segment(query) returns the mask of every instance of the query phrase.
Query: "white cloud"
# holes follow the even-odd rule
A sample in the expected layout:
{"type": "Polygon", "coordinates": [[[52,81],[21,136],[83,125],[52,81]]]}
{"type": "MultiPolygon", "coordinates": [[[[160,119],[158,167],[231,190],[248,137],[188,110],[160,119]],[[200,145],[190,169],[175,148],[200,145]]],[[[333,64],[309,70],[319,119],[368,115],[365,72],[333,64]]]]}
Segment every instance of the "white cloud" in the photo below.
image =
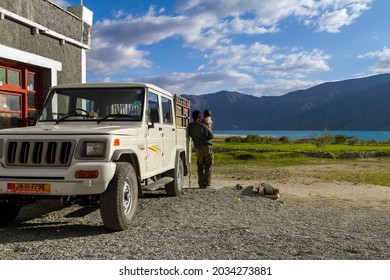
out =
{"type": "Polygon", "coordinates": [[[350,24],[352,20],[348,14],[346,9],[342,9],[340,10],[329,12],[327,12],[320,17],[318,30],[321,31],[333,32],[334,33],[339,32],[339,30],[341,26],[350,24]]]}
{"type": "Polygon", "coordinates": [[[245,1],[235,0],[198,0],[194,1],[180,0],[178,2],[178,11],[187,14],[200,14],[200,13],[212,15],[218,18],[226,18],[230,17],[234,19],[247,17],[249,15],[253,20],[253,21],[265,26],[271,26],[277,24],[282,19],[291,15],[300,16],[307,14],[307,8],[305,4],[306,0],[289,1],[291,0],[280,0],[276,1],[272,0],[264,0],[260,1],[256,0],[249,0],[245,1]]]}
{"type": "Polygon", "coordinates": [[[279,31],[279,29],[274,25],[270,26],[261,24],[255,20],[251,20],[239,18],[234,18],[231,22],[227,24],[227,29],[229,29],[232,33],[239,34],[245,34],[256,35],[270,33],[275,33],[279,31]]]}
{"type": "Polygon", "coordinates": [[[202,13],[212,15],[219,19],[224,19],[227,23],[230,16],[232,22],[237,24],[236,30],[246,34],[262,34],[266,32],[275,32],[280,21],[289,17],[294,17],[303,22],[309,25],[316,26],[318,31],[333,32],[338,32],[341,27],[351,24],[357,18],[362,14],[362,12],[368,9],[373,0],[323,0],[319,1],[311,0],[277,0],[264,0],[260,1],[256,0],[248,0],[244,1],[236,0],[198,0],[194,1],[180,0],[178,7],[178,12],[189,14],[198,14],[202,13]],[[249,16],[250,19],[245,19],[249,16]]]}
{"type": "Polygon", "coordinates": [[[250,84],[254,82],[254,80],[250,75],[228,70],[227,71],[223,71],[199,73],[172,73],[159,76],[145,77],[140,81],[151,83],[163,88],[175,94],[202,94],[206,92],[212,92],[213,90],[217,91],[219,86],[230,84],[250,84]]]}
{"type": "Polygon", "coordinates": [[[222,46],[216,47],[210,55],[210,60],[208,65],[204,64],[199,67],[203,72],[206,69],[234,69],[254,74],[261,75],[267,74],[276,77],[302,77],[303,74],[318,71],[330,71],[328,61],[331,57],[320,50],[316,49],[311,51],[293,50],[281,50],[274,46],[257,43],[250,45],[238,45],[222,46]]]}
{"type": "Polygon", "coordinates": [[[373,65],[369,68],[373,73],[378,74],[385,73],[389,73],[390,71],[390,49],[386,47],[384,47],[381,51],[377,51],[371,52],[364,54],[358,56],[358,58],[365,59],[373,58],[377,60],[376,61],[374,65],[373,65]]]}
{"type": "MultiPolygon", "coordinates": [[[[94,74],[101,73],[106,75],[121,72],[133,68],[151,68],[153,64],[148,46],[154,45],[172,37],[185,47],[204,54],[203,60],[199,62],[198,69],[199,73],[188,74],[174,73],[161,77],[151,77],[158,83],[164,83],[164,87],[173,88],[172,84],[186,84],[180,88],[194,90],[212,88],[227,81],[231,84],[251,81],[256,76],[264,75],[281,79],[294,78],[295,84],[300,85],[298,79],[304,80],[305,75],[317,71],[329,71],[330,56],[318,49],[308,50],[296,50],[286,46],[269,45],[258,42],[249,44],[237,43],[236,36],[261,36],[267,33],[275,33],[281,30],[280,22],[284,20],[295,21],[321,32],[339,32],[342,27],[352,24],[370,5],[373,0],[267,0],[178,0],[176,10],[172,13],[152,5],[144,15],[134,15],[122,10],[116,11],[112,18],[100,20],[95,23],[92,36],[93,44],[88,56],[88,73],[94,74]],[[230,80],[223,79],[230,76],[230,80]]],[[[386,59],[377,65],[377,69],[386,68],[386,59]]]]}
{"type": "Polygon", "coordinates": [[[330,67],[328,66],[327,62],[331,57],[322,51],[317,49],[315,49],[310,52],[308,51],[293,52],[286,54],[275,56],[275,63],[266,67],[266,72],[271,73],[275,76],[291,76],[295,74],[301,73],[305,73],[319,71],[329,71],[330,67]]]}
{"type": "Polygon", "coordinates": [[[223,68],[244,67],[250,65],[257,65],[268,64],[272,63],[270,60],[272,54],[277,47],[256,42],[255,44],[249,45],[239,44],[241,45],[234,45],[216,46],[212,52],[209,56],[210,60],[208,65],[201,65],[199,69],[204,69],[208,67],[217,68],[223,68]]]}
{"type": "Polygon", "coordinates": [[[136,68],[150,68],[152,64],[149,60],[145,59],[149,52],[138,50],[132,46],[128,46],[121,44],[115,45],[107,44],[103,44],[100,46],[96,41],[93,46],[94,51],[89,54],[87,60],[88,72],[98,74],[113,74],[122,72],[127,69],[136,68]]]}
{"type": "Polygon", "coordinates": [[[150,7],[149,11],[144,16],[136,18],[131,15],[127,15],[122,10],[115,13],[115,19],[105,19],[97,22],[93,27],[92,46],[87,58],[88,72],[92,74],[104,73],[104,74],[121,72],[133,68],[151,68],[152,62],[147,59],[149,52],[140,50],[138,46],[143,45],[150,45],[175,35],[178,31],[173,26],[179,26],[184,17],[172,17],[161,15],[157,15],[154,7],[150,7]]]}
{"type": "Polygon", "coordinates": [[[359,17],[361,16],[362,12],[368,9],[370,1],[343,1],[347,3],[345,3],[339,7],[336,5],[334,10],[329,11],[329,10],[325,11],[320,17],[318,23],[318,31],[322,31],[334,33],[339,32],[341,27],[350,25],[359,17]]]}
{"type": "MultiPolygon", "coordinates": [[[[278,96],[293,91],[311,87],[324,82],[323,80],[310,81],[296,77],[296,79],[270,79],[261,84],[256,84],[255,80],[249,75],[233,71],[217,71],[215,72],[191,73],[172,73],[158,76],[146,77],[136,81],[151,83],[163,88],[174,94],[187,94],[196,95],[216,92],[222,89],[225,90],[237,91],[246,94],[258,96],[278,96]]],[[[133,82],[134,80],[126,80],[133,82]]]]}
{"type": "Polygon", "coordinates": [[[150,45],[156,43],[180,33],[181,27],[185,22],[185,18],[182,16],[176,16],[156,15],[155,9],[152,6],[145,15],[140,17],[134,17],[131,15],[127,15],[123,18],[119,17],[125,15],[123,11],[115,15],[115,19],[106,19],[97,21],[93,27],[93,36],[99,40],[103,40],[103,39],[111,44],[125,44],[133,46],[142,45],[150,45]]]}

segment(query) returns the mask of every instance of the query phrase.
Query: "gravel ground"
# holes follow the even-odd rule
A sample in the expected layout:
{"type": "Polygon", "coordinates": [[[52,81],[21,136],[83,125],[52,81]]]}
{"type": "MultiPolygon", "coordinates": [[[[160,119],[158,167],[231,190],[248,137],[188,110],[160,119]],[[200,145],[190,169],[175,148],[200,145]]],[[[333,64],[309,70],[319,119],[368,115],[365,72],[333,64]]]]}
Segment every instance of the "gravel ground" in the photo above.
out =
{"type": "Polygon", "coordinates": [[[373,206],[341,200],[318,197],[306,198],[290,194],[282,195],[283,203],[252,195],[250,192],[237,190],[232,186],[216,189],[185,189],[182,197],[168,197],[162,193],[155,192],[140,199],[138,211],[129,230],[118,232],[112,232],[105,229],[102,223],[99,210],[96,206],[82,207],[78,205],[63,206],[57,201],[43,201],[23,208],[15,223],[5,228],[0,228],[0,259],[26,260],[57,259],[84,260],[137,259],[141,260],[180,259],[184,260],[255,259],[291,260],[296,259],[381,259],[386,260],[390,259],[390,204],[386,203],[373,206]]]}

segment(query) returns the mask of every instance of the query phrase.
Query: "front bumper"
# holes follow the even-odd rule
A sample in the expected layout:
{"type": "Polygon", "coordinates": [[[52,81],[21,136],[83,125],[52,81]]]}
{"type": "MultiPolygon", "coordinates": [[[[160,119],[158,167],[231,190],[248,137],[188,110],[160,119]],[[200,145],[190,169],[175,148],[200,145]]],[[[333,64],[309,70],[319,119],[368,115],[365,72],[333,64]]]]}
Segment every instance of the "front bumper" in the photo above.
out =
{"type": "Polygon", "coordinates": [[[95,163],[77,163],[67,168],[23,168],[5,168],[0,165],[0,194],[29,195],[42,195],[57,196],[80,195],[99,194],[104,192],[115,173],[116,164],[112,162],[107,162],[95,163]],[[26,192],[14,191],[9,187],[13,184],[22,184],[20,183],[45,184],[51,188],[49,192],[42,193],[30,190],[26,192]],[[75,175],[77,171],[90,171],[95,170],[99,172],[99,176],[96,178],[91,178],[77,179],[75,175]]]}

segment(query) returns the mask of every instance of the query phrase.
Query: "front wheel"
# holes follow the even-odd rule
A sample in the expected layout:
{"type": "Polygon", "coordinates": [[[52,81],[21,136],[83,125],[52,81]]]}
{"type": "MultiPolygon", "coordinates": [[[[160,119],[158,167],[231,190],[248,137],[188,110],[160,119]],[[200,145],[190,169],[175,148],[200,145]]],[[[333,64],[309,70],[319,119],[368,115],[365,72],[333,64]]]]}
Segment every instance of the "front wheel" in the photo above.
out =
{"type": "Polygon", "coordinates": [[[167,194],[171,196],[177,196],[181,194],[183,188],[184,180],[184,167],[182,159],[179,156],[176,166],[176,168],[171,170],[168,172],[168,176],[173,177],[174,180],[166,185],[165,187],[166,191],[167,194]]]}
{"type": "Polygon", "coordinates": [[[100,211],[103,222],[106,228],[118,231],[127,229],[130,225],[138,204],[138,185],[136,175],[133,167],[130,163],[119,162],[117,164],[116,171],[105,192],[101,194],[100,203],[100,211]]]}

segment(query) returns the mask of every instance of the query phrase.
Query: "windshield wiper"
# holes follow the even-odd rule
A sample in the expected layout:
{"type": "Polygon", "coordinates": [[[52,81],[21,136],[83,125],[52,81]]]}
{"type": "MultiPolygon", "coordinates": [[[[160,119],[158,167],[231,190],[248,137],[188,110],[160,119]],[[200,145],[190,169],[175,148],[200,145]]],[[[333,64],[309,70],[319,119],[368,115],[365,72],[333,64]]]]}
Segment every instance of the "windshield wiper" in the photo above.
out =
{"type": "Polygon", "coordinates": [[[134,119],[134,116],[133,115],[125,114],[110,114],[98,120],[97,121],[98,125],[101,121],[104,121],[110,118],[129,118],[134,119]]]}
{"type": "Polygon", "coordinates": [[[68,117],[77,116],[84,116],[82,115],[81,115],[76,112],[72,112],[70,113],[69,113],[59,119],[56,120],[56,124],[60,123],[59,122],[64,120],[68,118],[68,117]]]}

